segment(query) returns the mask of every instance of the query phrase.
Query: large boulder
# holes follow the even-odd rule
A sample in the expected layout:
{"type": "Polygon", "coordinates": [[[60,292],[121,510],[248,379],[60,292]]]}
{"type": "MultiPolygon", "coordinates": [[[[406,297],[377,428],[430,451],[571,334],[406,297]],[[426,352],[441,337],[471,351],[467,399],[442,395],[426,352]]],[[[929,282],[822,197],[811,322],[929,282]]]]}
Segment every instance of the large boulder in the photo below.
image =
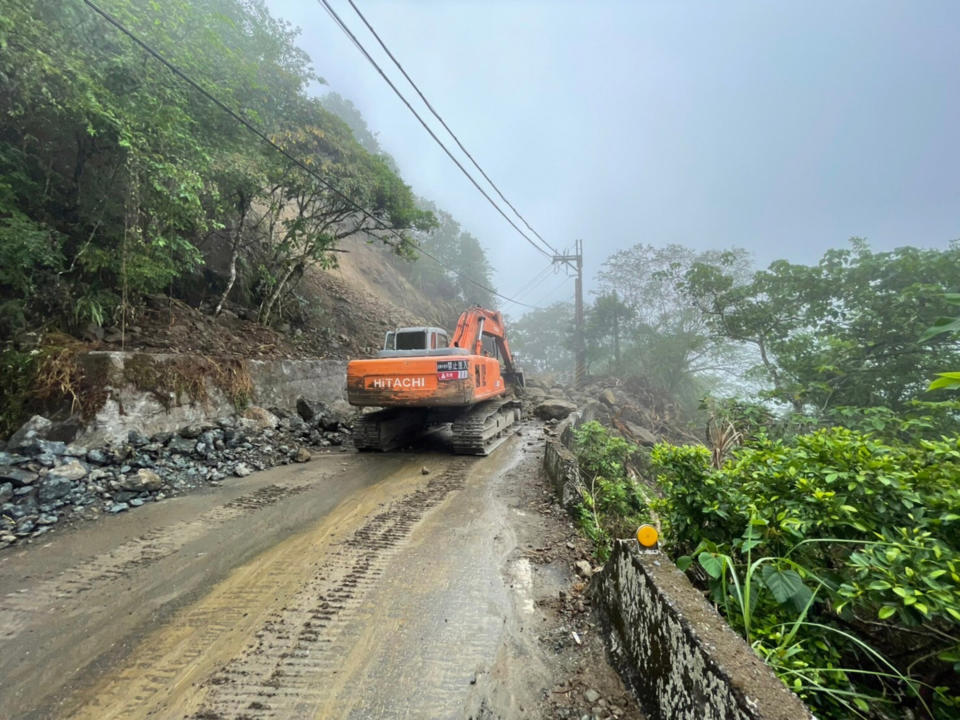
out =
{"type": "Polygon", "coordinates": [[[33,484],[38,478],[38,473],[20,468],[8,466],[0,466],[0,482],[9,482],[16,488],[33,484]]]}
{"type": "Polygon", "coordinates": [[[653,446],[659,441],[656,435],[651,431],[646,428],[629,421],[624,421],[624,425],[631,436],[638,444],[646,446],[653,446]]]}
{"type": "Polygon", "coordinates": [[[146,491],[151,492],[155,492],[164,488],[165,484],[162,478],[155,472],[149,469],[143,468],[134,473],[127,476],[120,481],[120,487],[130,492],[140,493],[146,491]]]}
{"type": "Polygon", "coordinates": [[[254,421],[259,429],[275,429],[279,422],[278,417],[261,407],[255,406],[248,406],[241,415],[245,419],[254,421]]]}
{"type": "Polygon", "coordinates": [[[610,408],[598,401],[594,400],[585,404],[581,410],[581,419],[584,423],[593,421],[597,421],[604,425],[609,425],[612,418],[610,408]]]}
{"type": "Polygon", "coordinates": [[[85,477],[88,473],[88,469],[81,463],[77,459],[58,466],[50,472],[58,476],[63,477],[75,482],[85,477]]]}
{"type": "Polygon", "coordinates": [[[534,403],[538,403],[547,397],[547,391],[542,388],[534,386],[526,386],[523,391],[523,397],[527,400],[534,403]]]}
{"type": "Polygon", "coordinates": [[[323,403],[306,399],[303,397],[299,397],[296,403],[296,409],[299,416],[308,423],[324,413],[326,409],[323,403]]]}
{"type": "Polygon", "coordinates": [[[75,486],[74,481],[51,473],[39,484],[37,495],[39,502],[46,503],[59,499],[68,494],[75,486]]]}
{"type": "Polygon", "coordinates": [[[565,418],[577,409],[575,404],[566,400],[555,398],[550,398],[537,405],[534,411],[535,415],[540,418],[546,420],[557,419],[557,420],[565,418]]]}
{"type": "Polygon", "coordinates": [[[22,446],[36,439],[46,439],[53,425],[52,421],[40,415],[34,415],[15,432],[9,439],[7,443],[7,448],[14,452],[22,446]]]}
{"type": "Polygon", "coordinates": [[[52,426],[45,435],[45,439],[67,443],[72,443],[78,436],[85,426],[79,418],[72,417],[65,420],[54,422],[52,426]]]}

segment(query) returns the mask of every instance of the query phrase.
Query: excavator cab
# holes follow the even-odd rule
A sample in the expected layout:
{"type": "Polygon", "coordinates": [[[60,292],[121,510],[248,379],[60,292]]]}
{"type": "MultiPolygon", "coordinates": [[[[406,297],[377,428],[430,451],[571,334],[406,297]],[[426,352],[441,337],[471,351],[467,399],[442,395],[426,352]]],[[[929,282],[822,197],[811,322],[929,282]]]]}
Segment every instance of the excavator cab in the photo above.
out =
{"type": "Polygon", "coordinates": [[[404,327],[386,333],[383,349],[377,354],[377,358],[388,358],[411,357],[432,355],[467,354],[466,350],[461,351],[457,348],[449,347],[450,341],[446,331],[436,327],[404,327]]]}

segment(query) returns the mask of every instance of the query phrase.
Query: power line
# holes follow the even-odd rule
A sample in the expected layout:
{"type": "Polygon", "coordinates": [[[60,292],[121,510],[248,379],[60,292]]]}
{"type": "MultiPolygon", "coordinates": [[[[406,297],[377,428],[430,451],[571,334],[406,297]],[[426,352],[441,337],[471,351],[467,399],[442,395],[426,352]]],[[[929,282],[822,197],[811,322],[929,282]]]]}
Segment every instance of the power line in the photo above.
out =
{"type": "Polygon", "coordinates": [[[549,253],[542,248],[521,229],[502,209],[481,186],[430,127],[383,70],[332,7],[328,0],[319,0],[335,22],[376,70],[433,139],[460,170],[491,205],[525,240],[541,253],[550,258],[549,253]]]}
{"type": "Polygon", "coordinates": [[[456,135],[428,100],[420,89],[393,54],[370,23],[357,6],[353,0],[348,0],[350,5],[379,44],[416,92],[429,110],[453,139],[461,150],[501,198],[532,233],[555,254],[559,254],[530,224],[510,201],[506,197],[478,163],[456,135]]]}
{"type": "Polygon", "coordinates": [[[531,292],[542,284],[549,276],[549,272],[554,267],[553,263],[551,263],[546,266],[538,273],[518,290],[511,294],[518,297],[528,292],[531,292]]]}
{"type": "Polygon", "coordinates": [[[537,306],[541,306],[537,309],[544,309],[542,303],[547,300],[558,290],[570,279],[568,276],[564,276],[560,283],[555,286],[549,291],[541,296],[536,302],[537,306]]]}
{"type": "Polygon", "coordinates": [[[499,298],[516,305],[535,310],[541,310],[543,308],[516,300],[506,296],[476,281],[471,277],[445,265],[434,256],[415,243],[414,244],[417,250],[435,262],[441,267],[454,273],[477,287],[487,291],[499,298]]]}
{"type": "MultiPolygon", "coordinates": [[[[119,21],[90,0],[81,0],[91,9],[161,64],[270,147],[281,154],[336,195],[343,199],[350,206],[384,230],[394,235],[402,242],[410,244],[420,252],[441,266],[474,285],[504,300],[520,306],[536,309],[541,309],[515,300],[499,293],[458,270],[448,267],[413,240],[404,236],[362,207],[307,165],[272,140],[262,131],[237,112],[218,99],[166,58],[141,39],[119,21]]],[[[377,236],[383,242],[396,247],[385,238],[377,236]]]]}

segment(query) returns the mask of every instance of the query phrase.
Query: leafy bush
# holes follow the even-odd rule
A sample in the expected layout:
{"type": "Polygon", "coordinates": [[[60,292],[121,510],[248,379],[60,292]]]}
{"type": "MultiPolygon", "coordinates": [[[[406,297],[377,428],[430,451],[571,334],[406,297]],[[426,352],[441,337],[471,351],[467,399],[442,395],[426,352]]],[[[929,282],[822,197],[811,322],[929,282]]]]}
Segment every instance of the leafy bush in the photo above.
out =
{"type": "Polygon", "coordinates": [[[30,392],[36,376],[38,360],[38,353],[25,352],[10,348],[0,351],[0,376],[4,377],[0,385],[0,438],[6,438],[18,429],[27,417],[29,408],[30,392]]]}
{"type": "Polygon", "coordinates": [[[582,530],[594,541],[597,554],[602,560],[609,556],[614,538],[632,536],[638,526],[650,520],[646,493],[631,471],[630,460],[637,450],[636,446],[620,437],[612,434],[597,421],[583,424],[574,431],[575,441],[574,447],[584,485],[582,502],[579,508],[579,518],[582,530]]]}
{"type": "Polygon", "coordinates": [[[652,502],[664,526],[664,537],[685,566],[695,555],[714,600],[728,610],[728,618],[746,633],[757,651],[824,717],[902,717],[903,706],[945,717],[960,717],[960,688],[954,666],[960,654],[960,437],[904,442],[831,427],[777,442],[760,436],[717,470],[710,467],[710,454],[705,448],[658,445],[651,454],[665,498],[652,502]]]}

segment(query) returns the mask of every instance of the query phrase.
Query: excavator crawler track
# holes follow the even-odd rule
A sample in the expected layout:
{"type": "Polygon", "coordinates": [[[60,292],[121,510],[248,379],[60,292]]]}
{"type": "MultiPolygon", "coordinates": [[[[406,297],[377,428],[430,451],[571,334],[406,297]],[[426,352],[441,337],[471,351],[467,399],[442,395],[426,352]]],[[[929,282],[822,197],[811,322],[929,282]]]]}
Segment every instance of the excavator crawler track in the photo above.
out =
{"type": "Polygon", "coordinates": [[[521,409],[520,401],[514,398],[485,401],[473,407],[452,423],[453,443],[454,452],[458,454],[487,455],[495,449],[509,437],[508,428],[520,421],[521,409]]]}
{"type": "Polygon", "coordinates": [[[363,415],[355,425],[353,433],[354,446],[359,450],[390,451],[403,446],[414,440],[426,430],[427,412],[423,410],[404,408],[390,408],[363,415]]]}

